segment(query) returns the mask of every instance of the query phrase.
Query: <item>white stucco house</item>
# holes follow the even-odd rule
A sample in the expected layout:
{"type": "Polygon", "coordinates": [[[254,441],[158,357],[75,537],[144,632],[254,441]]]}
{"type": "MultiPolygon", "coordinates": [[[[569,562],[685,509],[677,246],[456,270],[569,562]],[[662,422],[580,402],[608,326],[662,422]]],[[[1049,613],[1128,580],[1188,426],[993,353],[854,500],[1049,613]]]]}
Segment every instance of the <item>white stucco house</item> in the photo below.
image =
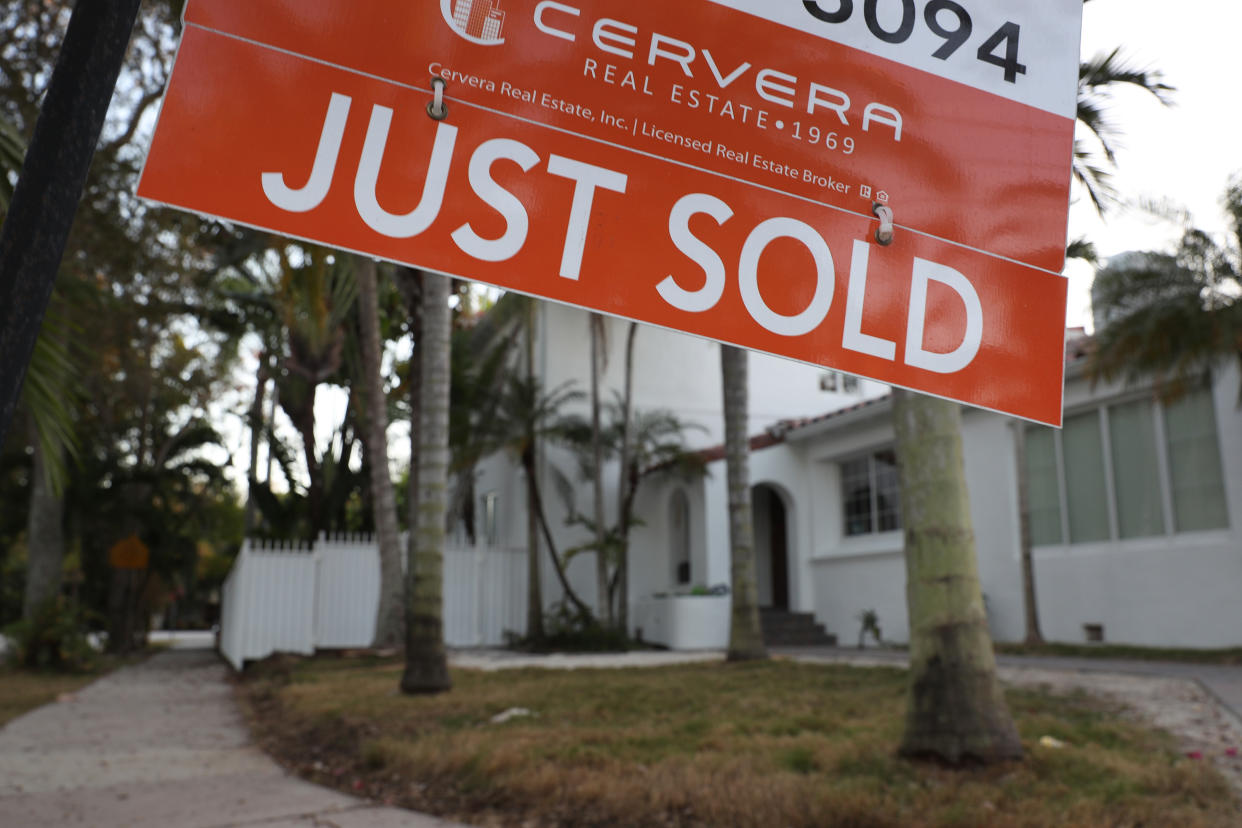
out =
{"type": "MultiPolygon", "coordinates": [[[[1225,361],[1192,392],[1171,404],[1157,400],[1149,387],[1089,383],[1071,347],[1067,369],[1064,428],[1058,431],[978,409],[963,408],[963,439],[980,574],[995,640],[1018,640],[1024,635],[1020,557],[1016,428],[1024,428],[1036,586],[1043,632],[1050,640],[1080,642],[1088,638],[1142,645],[1213,647],[1242,645],[1242,414],[1236,361],[1225,361]]],[[[750,354],[751,473],[761,605],[808,613],[847,643],[857,637],[861,611],[875,610],[887,641],[908,638],[901,525],[889,400],[885,385],[844,378],[826,370],[760,354],[750,354]]],[[[637,509],[643,523],[632,531],[629,574],[632,627],[643,625],[642,603],[655,595],[730,582],[724,464],[719,451],[723,428],[718,344],[645,326],[635,342],[635,406],[669,409],[702,429],[688,433],[689,445],[708,457],[710,475],[696,482],[652,481],[639,495],[637,509]]],[[[544,303],[538,328],[536,368],[548,388],[573,378],[587,388],[589,350],[586,312],[544,303]]],[[[494,457],[478,470],[480,536],[502,546],[525,544],[525,496],[521,472],[507,458],[494,457]]],[[[607,389],[621,388],[624,322],[609,319],[607,389]]],[[[594,599],[594,562],[582,554],[571,564],[569,576],[584,599],[594,599]]],[[[563,526],[565,509],[548,497],[550,518],[562,549],[583,541],[582,529],[563,526]]],[[[548,447],[541,459],[541,475],[557,464],[568,474],[575,468],[563,451],[548,447]]],[[[551,603],[560,593],[549,567],[544,568],[544,595],[551,603]]],[[[585,482],[577,489],[578,509],[590,512],[591,489],[585,482]]]]}

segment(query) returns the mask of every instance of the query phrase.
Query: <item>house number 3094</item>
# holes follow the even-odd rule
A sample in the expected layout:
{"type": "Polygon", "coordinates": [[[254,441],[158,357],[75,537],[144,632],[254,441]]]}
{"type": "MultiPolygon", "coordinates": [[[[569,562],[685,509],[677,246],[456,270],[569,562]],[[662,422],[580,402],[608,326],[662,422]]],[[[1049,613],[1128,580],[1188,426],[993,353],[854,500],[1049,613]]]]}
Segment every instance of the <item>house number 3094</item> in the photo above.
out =
{"type": "MultiPolygon", "coordinates": [[[[931,55],[945,61],[970,40],[973,32],[973,22],[968,10],[953,0],[931,0],[923,6],[922,18],[925,25],[934,35],[944,41],[931,55]]],[[[1007,21],[981,43],[975,53],[979,61],[999,67],[1004,73],[1005,82],[1016,83],[1017,75],[1026,73],[1027,67],[1019,62],[1020,24],[1007,21]]],[[[910,39],[919,17],[915,0],[885,0],[886,8],[900,3],[901,21],[892,28],[892,15],[887,15],[890,28],[886,28],[879,15],[880,0],[863,0],[862,9],[866,27],[873,36],[886,43],[898,45],[910,39]]],[[[804,0],[803,4],[809,14],[821,21],[838,24],[848,21],[855,11],[855,0],[804,0]],[[830,11],[825,5],[835,6],[830,11]]]]}

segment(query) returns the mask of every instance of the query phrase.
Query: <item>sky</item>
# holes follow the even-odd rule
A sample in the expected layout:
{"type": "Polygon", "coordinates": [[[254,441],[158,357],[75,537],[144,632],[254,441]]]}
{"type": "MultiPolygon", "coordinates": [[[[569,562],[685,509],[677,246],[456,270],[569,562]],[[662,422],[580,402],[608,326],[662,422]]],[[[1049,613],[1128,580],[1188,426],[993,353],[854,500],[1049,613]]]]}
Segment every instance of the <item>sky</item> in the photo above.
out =
{"type": "MultiPolygon", "coordinates": [[[[1242,95],[1236,86],[1238,38],[1242,28],[1242,0],[1092,0],[1084,6],[1082,54],[1085,58],[1120,46],[1133,65],[1161,70],[1167,83],[1175,88],[1172,107],[1165,107],[1148,94],[1135,90],[1115,95],[1111,118],[1122,132],[1114,181],[1122,196],[1130,201],[1167,199],[1188,211],[1195,225],[1223,239],[1225,224],[1219,201],[1231,174],[1242,173],[1242,95]]],[[[1182,233],[1180,224],[1158,220],[1138,209],[1116,209],[1101,220],[1084,196],[1070,206],[1069,238],[1085,237],[1096,244],[1100,256],[1112,256],[1132,249],[1170,250],[1182,233]]],[[[1092,269],[1072,263],[1066,270],[1071,282],[1067,324],[1090,326],[1089,291],[1092,269]]]]}

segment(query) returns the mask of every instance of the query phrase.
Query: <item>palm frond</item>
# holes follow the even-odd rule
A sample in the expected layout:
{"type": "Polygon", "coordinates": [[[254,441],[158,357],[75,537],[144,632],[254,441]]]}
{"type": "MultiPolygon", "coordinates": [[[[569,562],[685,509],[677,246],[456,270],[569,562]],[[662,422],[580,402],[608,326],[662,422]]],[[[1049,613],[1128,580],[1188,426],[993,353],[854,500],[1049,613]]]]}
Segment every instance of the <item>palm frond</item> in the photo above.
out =
{"type": "Polygon", "coordinates": [[[75,426],[75,413],[81,394],[76,368],[68,344],[71,340],[66,324],[54,310],[49,310],[38,335],[21,394],[20,400],[32,418],[41,449],[45,458],[46,481],[54,493],[61,493],[68,480],[68,461],[77,461],[79,448],[75,426]]]}
{"type": "Polygon", "coordinates": [[[1172,105],[1173,87],[1166,83],[1160,70],[1140,66],[1125,58],[1118,48],[1080,63],[1076,118],[1092,140],[1076,139],[1074,145],[1073,177],[1083,186],[1096,209],[1101,214],[1119,200],[1107,168],[1115,165],[1121,132],[1108,118],[1106,113],[1116,89],[1127,87],[1141,89],[1151,94],[1163,105],[1172,105]]]}
{"type": "Polygon", "coordinates": [[[1163,73],[1157,69],[1138,66],[1122,55],[1121,48],[1117,47],[1110,52],[1098,54],[1080,64],[1079,79],[1080,98],[1084,95],[1108,94],[1120,85],[1131,86],[1150,93],[1164,105],[1172,105],[1172,94],[1176,88],[1165,83],[1163,73]]]}
{"type": "Polygon", "coordinates": [[[175,466],[179,465],[177,461],[192,453],[208,446],[223,446],[222,438],[213,426],[206,421],[200,420],[189,425],[173,436],[164,448],[165,463],[170,466],[175,466]]]}
{"type": "Polygon", "coordinates": [[[0,219],[6,214],[11,201],[16,181],[23,164],[25,153],[25,145],[15,127],[6,119],[0,117],[0,219]]]}
{"type": "Polygon", "coordinates": [[[1174,397],[1184,392],[1223,354],[1242,356],[1242,312],[1239,262],[1242,252],[1218,245],[1210,235],[1194,229],[1186,231],[1176,253],[1134,253],[1119,257],[1097,272],[1091,298],[1104,320],[1095,336],[1087,370],[1094,379],[1124,378],[1128,383],[1151,376],[1161,396],[1174,397]]]}
{"type": "Polygon", "coordinates": [[[1079,238],[1071,241],[1067,246],[1066,253],[1066,259],[1078,259],[1093,264],[1097,263],[1099,259],[1098,252],[1094,244],[1085,238],[1079,238]]]}

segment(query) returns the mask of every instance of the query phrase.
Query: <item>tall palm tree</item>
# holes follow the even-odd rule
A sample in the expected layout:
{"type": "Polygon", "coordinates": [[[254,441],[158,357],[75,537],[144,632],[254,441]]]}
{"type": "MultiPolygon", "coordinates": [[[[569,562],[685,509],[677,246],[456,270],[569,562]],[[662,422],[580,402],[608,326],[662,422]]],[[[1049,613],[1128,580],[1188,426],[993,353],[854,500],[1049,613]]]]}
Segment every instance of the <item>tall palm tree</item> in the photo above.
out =
{"type": "MultiPolygon", "coordinates": [[[[77,395],[73,380],[75,371],[67,343],[72,340],[64,320],[52,305],[40,331],[23,386],[19,403],[26,411],[31,420],[35,434],[34,445],[44,482],[52,494],[59,494],[65,482],[66,470],[65,458],[76,455],[77,445],[73,429],[72,402],[77,395]]],[[[25,145],[15,127],[6,119],[0,117],[0,225],[7,214],[14,187],[13,183],[20,172],[25,154],[25,145]]]]}
{"type": "Polygon", "coordinates": [[[399,686],[404,693],[421,694],[444,692],[451,688],[443,630],[443,562],[447,492],[451,316],[449,304],[450,278],[424,272],[422,282],[421,336],[416,344],[420,366],[419,376],[418,447],[413,484],[417,488],[417,513],[411,515],[411,548],[408,577],[405,667],[399,686]]]}
{"type": "Polygon", "coordinates": [[[358,286],[358,305],[361,339],[363,386],[365,405],[364,442],[369,463],[373,513],[380,560],[380,589],[373,646],[382,649],[395,649],[404,645],[404,576],[401,563],[401,550],[395,493],[388,466],[387,426],[387,402],[381,373],[383,354],[380,331],[377,270],[374,260],[364,256],[353,256],[353,264],[358,286]]]}
{"type": "Polygon", "coordinates": [[[530,509],[565,597],[584,623],[594,622],[594,614],[573,588],[565,571],[565,564],[556,545],[547,517],[538,460],[540,446],[546,442],[567,440],[569,431],[582,431],[581,423],[562,414],[562,408],[582,400],[584,395],[568,382],[546,393],[536,378],[512,374],[502,390],[499,413],[492,434],[482,435],[488,446],[488,452],[504,450],[517,458],[523,470],[530,509]]]}
{"type": "Polygon", "coordinates": [[[1242,177],[1236,177],[1228,184],[1223,202],[1230,225],[1231,238],[1220,244],[1201,230],[1187,230],[1175,253],[1141,253],[1118,257],[1097,273],[1092,290],[1093,305],[1103,321],[1095,335],[1087,369],[1094,378],[1134,380],[1152,376],[1160,393],[1170,399],[1189,389],[1218,358],[1229,355],[1242,361],[1242,269],[1242,177]]]}
{"type": "MultiPolygon", "coordinates": [[[[19,401],[28,418],[33,456],[31,502],[27,520],[29,557],[23,603],[23,618],[29,619],[60,592],[62,563],[65,549],[63,530],[64,510],[63,492],[67,475],[67,459],[76,456],[77,444],[73,421],[73,401],[76,396],[75,369],[67,344],[70,340],[63,321],[53,308],[45,318],[36,341],[19,401]]],[[[13,125],[0,117],[0,224],[5,218],[13,193],[13,183],[20,171],[25,153],[24,144],[13,125]]]]}
{"type": "MultiPolygon", "coordinates": [[[[527,501],[526,506],[528,579],[527,640],[536,645],[542,642],[546,635],[543,620],[542,578],[540,560],[540,524],[541,502],[538,496],[537,475],[538,439],[535,419],[531,418],[523,422],[522,443],[529,448],[529,466],[526,470],[527,480],[527,501]]],[[[535,365],[535,342],[538,306],[532,298],[525,298],[526,322],[523,351],[525,380],[534,387],[536,382],[535,365]]],[[[527,452],[524,448],[520,455],[526,460],[527,452]]],[[[555,550],[549,550],[556,561],[555,550]]]]}
{"type": "Polygon", "coordinates": [[[615,563],[609,584],[609,596],[615,608],[616,626],[618,630],[628,630],[628,587],[627,582],[631,530],[637,521],[634,512],[638,492],[644,482],[657,476],[669,477],[689,481],[700,480],[707,470],[700,453],[687,451],[685,447],[686,431],[700,426],[687,424],[669,410],[652,410],[634,411],[628,395],[623,395],[610,406],[612,418],[608,439],[610,446],[618,446],[618,511],[616,528],[609,530],[615,563]]]}
{"type": "Polygon", "coordinates": [[[604,441],[600,419],[602,403],[600,391],[600,379],[606,365],[606,319],[602,314],[591,312],[588,316],[590,347],[590,390],[592,465],[592,484],[594,499],[594,516],[593,527],[595,539],[597,596],[597,609],[601,623],[606,627],[611,627],[613,623],[609,586],[609,560],[606,527],[603,470],[604,441]]]}
{"type": "Polygon", "coordinates": [[[630,513],[633,505],[633,490],[627,494],[627,490],[636,489],[636,485],[628,486],[635,478],[630,472],[632,467],[641,465],[633,462],[631,413],[633,409],[634,346],[639,324],[631,321],[627,331],[624,362],[624,385],[620,405],[620,445],[618,454],[620,478],[618,488],[618,512],[619,534],[621,541],[621,559],[617,568],[618,617],[617,628],[628,635],[629,571],[628,538],[633,521],[630,513]]]}
{"type": "Polygon", "coordinates": [[[280,286],[274,298],[275,307],[287,333],[288,351],[284,359],[285,372],[278,382],[280,405],[290,418],[301,437],[308,478],[308,536],[312,540],[325,523],[326,470],[316,449],[315,406],[319,386],[336,376],[342,367],[346,340],[346,325],[353,313],[358,288],[352,269],[346,265],[343,256],[334,256],[324,249],[309,248],[302,253],[303,261],[294,261],[286,249],[282,250],[283,268],[280,286]]]}
{"type": "Polygon", "coordinates": [[[598,441],[591,428],[571,417],[564,435],[567,445],[577,455],[580,473],[584,480],[594,479],[598,456],[607,460],[617,457],[617,510],[615,523],[598,520],[595,514],[581,515],[576,513],[577,492],[572,481],[562,474],[558,478],[562,495],[571,516],[568,522],[582,526],[593,532],[593,540],[566,551],[567,558],[585,551],[599,554],[602,550],[609,567],[605,592],[614,622],[612,627],[620,633],[628,630],[626,575],[628,571],[630,535],[633,527],[639,522],[634,513],[638,494],[645,481],[658,477],[673,478],[689,481],[699,480],[707,471],[701,453],[687,451],[685,447],[686,432],[701,425],[684,423],[674,412],[666,409],[634,410],[631,387],[603,408],[598,441]]]}
{"type": "Polygon", "coordinates": [[[749,475],[748,394],[748,350],[721,343],[721,356],[726,456],[732,596],[731,624],[727,657],[730,661],[763,659],[767,658],[759,615],[751,496],[749,475]]]}
{"type": "MultiPolygon", "coordinates": [[[[453,411],[450,423],[450,437],[456,486],[454,515],[464,522],[467,534],[474,537],[475,470],[484,458],[515,443],[537,446],[536,422],[524,417],[513,418],[510,380],[516,371],[529,383],[535,384],[535,347],[539,304],[535,298],[514,293],[505,293],[471,326],[456,331],[453,349],[453,411]],[[514,429],[520,426],[523,434],[518,438],[514,429]],[[519,355],[515,366],[514,353],[519,355]]],[[[532,487],[528,485],[526,514],[528,573],[526,639],[532,644],[544,640],[540,548],[540,525],[532,487]]],[[[537,447],[531,457],[538,457],[537,447]]]]}
{"type": "Polygon", "coordinates": [[[1021,757],[1021,743],[998,682],[979,580],[963,460],[959,407],[955,403],[895,388],[893,408],[905,543],[910,639],[910,678],[906,722],[900,752],[910,757],[933,757],[954,764],[966,761],[990,762],[1021,757]]]}
{"type": "MultiPolygon", "coordinates": [[[[961,455],[960,413],[955,403],[900,391],[895,394],[896,448],[902,480],[903,518],[906,528],[907,596],[911,629],[910,700],[902,751],[909,755],[934,755],[949,762],[1002,760],[1022,753],[1012,720],[996,685],[994,659],[982,605],[961,455]],[[947,600],[940,613],[965,625],[950,641],[929,609],[938,600],[947,600]],[[939,499],[907,501],[906,487],[913,486],[911,498],[919,498],[920,486],[942,495],[939,499]],[[934,573],[938,565],[957,587],[951,590],[941,589],[934,573]],[[938,550],[934,538],[957,537],[957,543],[938,550]],[[950,646],[956,647],[957,658],[948,658],[950,646]],[[931,447],[939,445],[940,458],[931,454],[931,447]],[[961,499],[961,506],[952,503],[950,496],[961,499]]],[[[1117,131],[1105,115],[1111,91],[1124,84],[1145,90],[1166,104],[1172,88],[1164,83],[1159,72],[1132,66],[1115,50],[1080,64],[1077,118],[1087,134],[1075,141],[1073,174],[1100,213],[1118,200],[1107,169],[1115,163],[1117,131]]],[[[1038,639],[1033,562],[1024,554],[1022,573],[1028,620],[1028,638],[1038,639]]],[[[1068,251],[1077,256],[1090,255],[1090,245],[1078,240],[1068,251]]],[[[1020,439],[1016,450],[1025,454],[1020,439]]]]}

